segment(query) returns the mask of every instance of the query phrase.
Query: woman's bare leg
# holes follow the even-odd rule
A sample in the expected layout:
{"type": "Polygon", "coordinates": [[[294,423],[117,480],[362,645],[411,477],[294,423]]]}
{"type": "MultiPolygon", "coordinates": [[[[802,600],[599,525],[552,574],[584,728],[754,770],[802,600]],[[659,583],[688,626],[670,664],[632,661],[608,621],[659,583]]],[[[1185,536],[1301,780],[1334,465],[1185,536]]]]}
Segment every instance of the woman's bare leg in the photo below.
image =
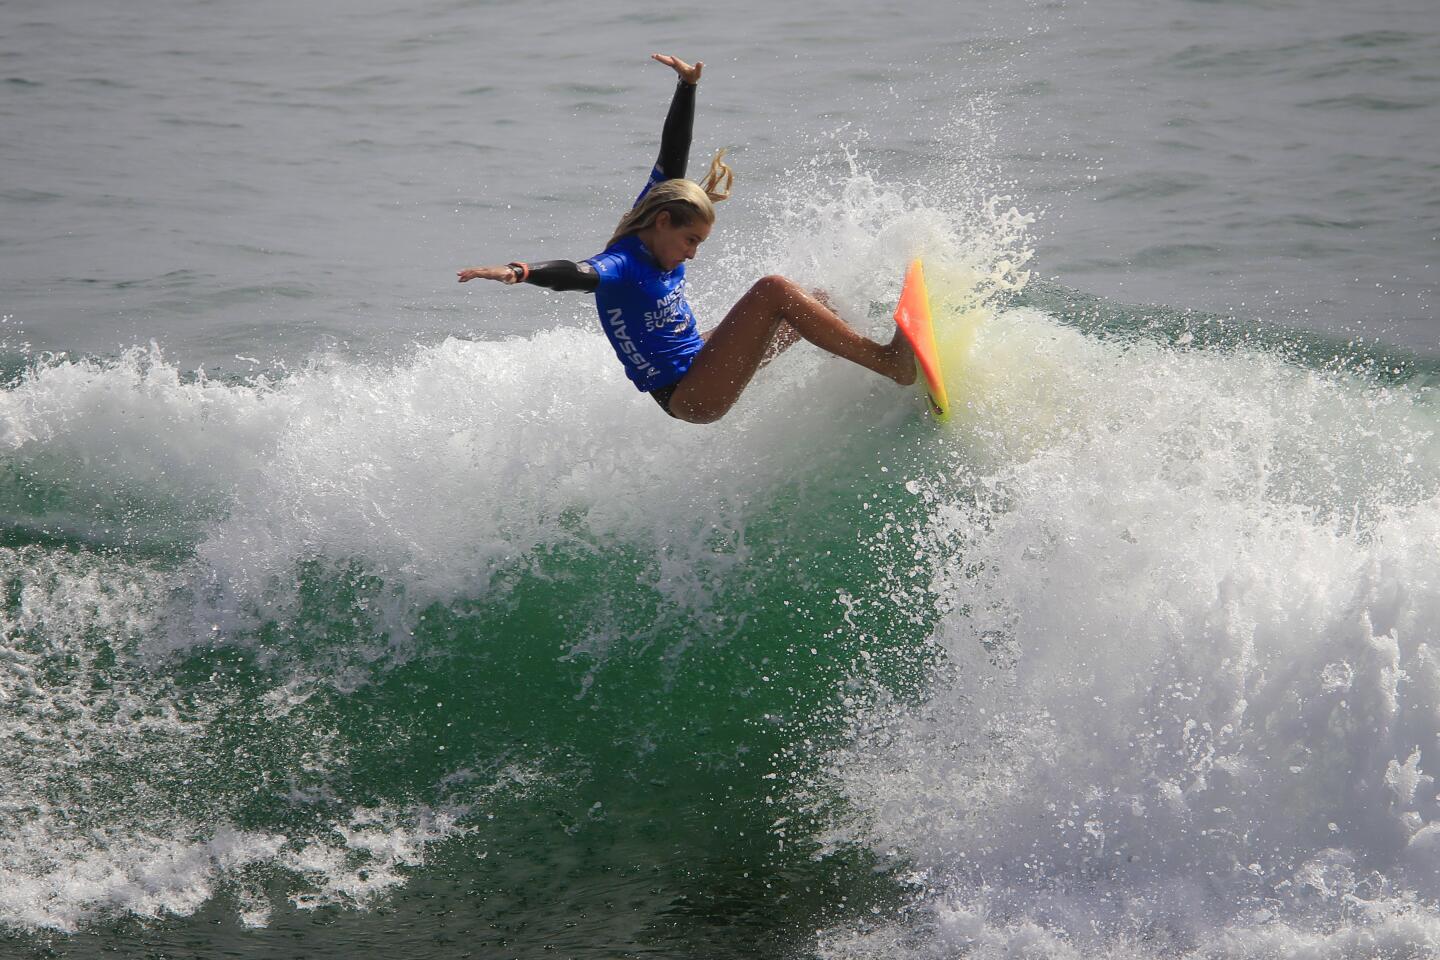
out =
{"type": "Polygon", "coordinates": [[[889,344],[882,345],[858,333],[818,300],[787,278],[770,276],[761,279],[740,299],[716,328],[707,334],[706,343],[670,399],[670,409],[677,418],[696,423],[708,423],[720,419],[732,407],[780,337],[783,324],[792,327],[799,336],[832,354],[854,362],[901,384],[913,383],[916,376],[913,353],[899,332],[889,344]]]}
{"type": "MultiPolygon", "coordinates": [[[[779,325],[765,353],[760,365],[762,369],[772,361],[787,350],[802,338],[799,331],[786,320],[779,325]]],[[[820,304],[838,317],[838,313],[831,302],[827,291],[820,288],[810,290],[811,296],[820,304]]]]}
{"type": "MultiPolygon", "coordinates": [[[[799,331],[787,321],[779,324],[764,355],[760,364],[761,369],[802,339],[799,331]]],[[[817,288],[810,291],[811,296],[819,303],[838,317],[838,313],[831,302],[827,291],[817,288]]]]}
{"type": "Polygon", "coordinates": [[[801,339],[799,331],[787,321],[781,321],[765,350],[759,368],[763,368],[801,339]]]}

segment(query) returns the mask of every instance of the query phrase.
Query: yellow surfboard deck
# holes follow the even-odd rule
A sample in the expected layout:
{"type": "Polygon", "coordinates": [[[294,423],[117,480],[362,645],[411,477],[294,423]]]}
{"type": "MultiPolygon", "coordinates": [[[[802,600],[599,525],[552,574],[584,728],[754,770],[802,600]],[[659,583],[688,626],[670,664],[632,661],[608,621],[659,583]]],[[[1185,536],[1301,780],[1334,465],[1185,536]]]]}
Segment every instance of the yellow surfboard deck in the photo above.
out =
{"type": "Polygon", "coordinates": [[[897,327],[910,343],[915,353],[918,379],[927,392],[932,412],[938,422],[945,422],[950,416],[948,399],[940,365],[921,260],[917,258],[911,262],[907,271],[895,315],[897,327]]]}

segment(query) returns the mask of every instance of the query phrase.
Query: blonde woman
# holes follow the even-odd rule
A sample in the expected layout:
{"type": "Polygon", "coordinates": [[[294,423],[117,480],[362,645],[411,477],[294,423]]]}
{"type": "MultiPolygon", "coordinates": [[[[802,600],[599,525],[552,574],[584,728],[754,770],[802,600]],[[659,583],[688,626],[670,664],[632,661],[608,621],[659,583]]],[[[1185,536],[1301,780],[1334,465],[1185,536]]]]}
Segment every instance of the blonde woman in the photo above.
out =
{"type": "Polygon", "coordinates": [[[649,393],[670,416],[696,424],[716,422],[731,409],[759,367],[799,338],[903,385],[915,382],[914,355],[899,332],[889,344],[880,344],[856,332],[817,298],[782,276],[767,276],[752,285],[716,327],[702,336],[685,295],[685,262],[694,258],[716,222],[714,203],[727,198],[734,175],[718,153],[701,185],[686,179],[696,89],[704,63],[688,64],[673,56],[654,54],[651,58],[674,69],[680,78],[663,129],[659,159],[634,205],[622,219],[603,252],[581,263],[559,260],[462,269],[457,275],[460,282],[483,278],[510,284],[525,282],[555,290],[579,290],[595,294],[602,325],[631,381],[640,390],[649,393]]]}

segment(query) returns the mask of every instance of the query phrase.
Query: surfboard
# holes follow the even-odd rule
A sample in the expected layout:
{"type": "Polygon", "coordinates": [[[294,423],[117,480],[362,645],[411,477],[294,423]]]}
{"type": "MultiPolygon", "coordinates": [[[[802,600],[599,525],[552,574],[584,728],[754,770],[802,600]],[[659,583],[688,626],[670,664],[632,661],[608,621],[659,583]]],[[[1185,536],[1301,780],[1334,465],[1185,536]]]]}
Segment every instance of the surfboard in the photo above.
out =
{"type": "Polygon", "coordinates": [[[926,391],[932,412],[938,422],[945,422],[949,417],[949,405],[935,341],[932,319],[921,260],[917,257],[908,267],[895,313],[895,322],[914,350],[918,375],[917,379],[926,391]]]}

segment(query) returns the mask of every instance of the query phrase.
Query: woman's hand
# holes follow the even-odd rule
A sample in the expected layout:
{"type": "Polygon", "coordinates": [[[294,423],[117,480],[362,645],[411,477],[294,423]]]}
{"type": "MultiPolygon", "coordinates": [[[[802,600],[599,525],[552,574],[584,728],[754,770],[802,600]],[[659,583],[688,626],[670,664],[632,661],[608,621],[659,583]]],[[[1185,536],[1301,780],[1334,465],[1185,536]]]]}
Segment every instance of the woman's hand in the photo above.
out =
{"type": "Polygon", "coordinates": [[[458,271],[458,281],[462,283],[475,279],[483,279],[494,280],[509,284],[513,284],[517,282],[516,272],[507,265],[505,266],[489,266],[468,268],[458,271]]]}
{"type": "Polygon", "coordinates": [[[704,63],[698,61],[692,66],[676,57],[670,55],[652,54],[652,59],[673,68],[684,83],[691,85],[697,84],[700,78],[704,63]]]}

